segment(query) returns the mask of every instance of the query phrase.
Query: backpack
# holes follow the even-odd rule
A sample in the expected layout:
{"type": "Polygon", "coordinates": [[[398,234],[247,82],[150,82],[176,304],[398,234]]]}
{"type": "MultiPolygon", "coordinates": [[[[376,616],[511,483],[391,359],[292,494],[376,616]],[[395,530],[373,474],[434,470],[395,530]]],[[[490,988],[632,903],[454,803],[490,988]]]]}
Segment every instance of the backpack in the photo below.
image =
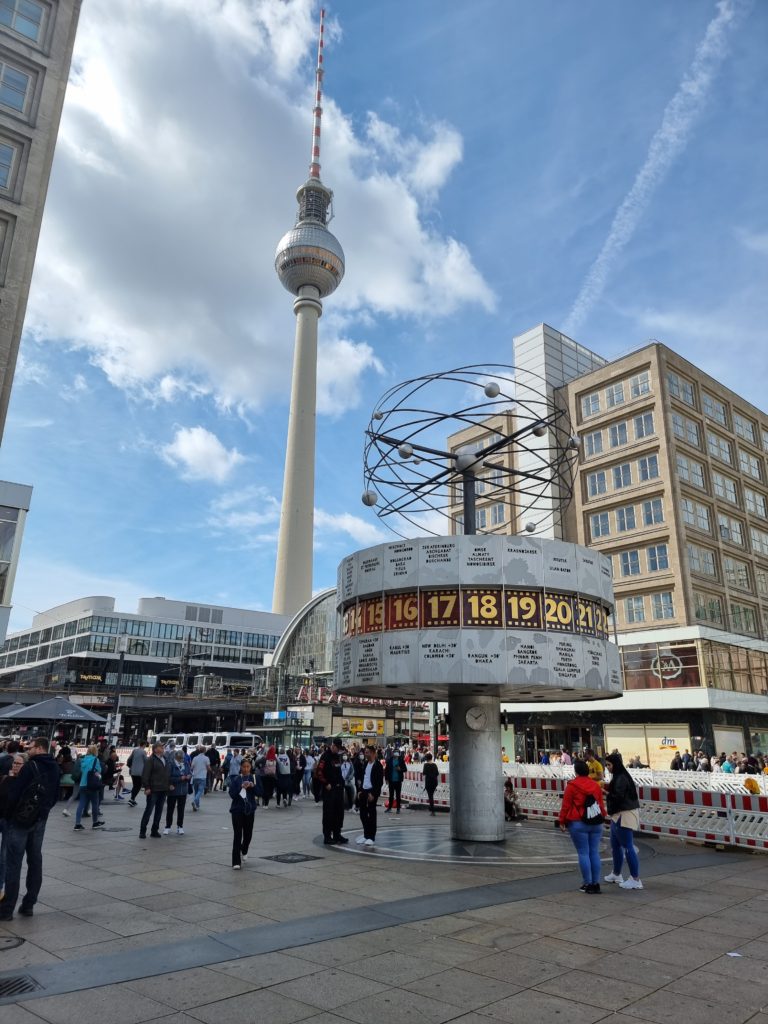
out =
{"type": "Polygon", "coordinates": [[[593,794],[588,794],[585,798],[584,805],[584,809],[580,820],[585,824],[590,825],[601,825],[605,822],[598,803],[593,794]]]}
{"type": "Polygon", "coordinates": [[[46,787],[42,780],[38,766],[34,763],[34,759],[29,759],[35,775],[35,779],[29,783],[21,793],[12,816],[13,823],[23,828],[31,828],[39,819],[48,796],[46,787]]]}

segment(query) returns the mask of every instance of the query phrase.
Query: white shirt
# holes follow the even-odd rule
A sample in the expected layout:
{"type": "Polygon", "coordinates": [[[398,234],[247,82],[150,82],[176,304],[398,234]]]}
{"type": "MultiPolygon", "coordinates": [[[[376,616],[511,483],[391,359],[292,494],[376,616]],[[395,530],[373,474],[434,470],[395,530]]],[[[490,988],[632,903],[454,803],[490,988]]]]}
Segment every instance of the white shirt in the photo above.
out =
{"type": "Polygon", "coordinates": [[[367,762],[366,765],[363,783],[363,790],[372,790],[372,772],[373,762],[367,762]]]}

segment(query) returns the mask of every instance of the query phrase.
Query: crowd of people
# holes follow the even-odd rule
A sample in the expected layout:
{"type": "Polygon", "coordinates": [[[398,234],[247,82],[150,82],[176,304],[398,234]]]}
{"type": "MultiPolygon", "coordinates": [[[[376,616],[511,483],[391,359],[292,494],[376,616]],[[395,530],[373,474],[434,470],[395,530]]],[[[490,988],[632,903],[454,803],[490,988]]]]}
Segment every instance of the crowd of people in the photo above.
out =
{"type": "MultiPolygon", "coordinates": [[[[193,813],[200,813],[203,796],[220,792],[228,797],[232,831],[232,868],[239,871],[248,854],[258,807],[292,808],[294,801],[311,799],[322,805],[322,832],[325,845],[344,845],[350,840],[342,834],[345,813],[358,813],[361,833],[355,841],[369,848],[376,844],[378,804],[386,783],[385,814],[401,814],[403,782],[408,771],[419,773],[431,815],[435,814],[435,795],[445,751],[434,754],[425,747],[376,746],[353,743],[346,747],[335,737],[320,746],[286,748],[266,743],[252,749],[177,748],[174,742],[135,746],[122,764],[117,747],[91,743],[83,753],[66,744],[55,750],[42,736],[26,743],[9,740],[0,754],[0,920],[11,920],[18,899],[22,861],[28,859],[27,888],[17,912],[31,917],[42,883],[42,843],[49,812],[59,800],[64,817],[75,813],[74,832],[84,832],[88,818],[94,831],[106,825],[102,812],[106,801],[125,801],[134,809],[141,793],[146,798],[137,833],[141,839],[185,834],[185,815],[188,799],[193,813]]],[[[575,753],[563,748],[555,752],[540,751],[539,763],[571,765],[575,775],[566,787],[559,818],[560,827],[569,833],[577,852],[585,894],[600,893],[599,846],[604,824],[609,822],[613,869],[603,880],[626,889],[641,889],[637,851],[632,837],[640,828],[637,790],[627,767],[643,766],[634,757],[625,765],[618,750],[601,760],[591,748],[575,753]],[[625,861],[630,874],[622,876],[625,861]]],[[[768,771],[768,756],[737,754],[714,756],[686,751],[674,757],[671,767],[678,770],[730,772],[751,775],[768,771]]],[[[506,778],[503,793],[505,818],[510,822],[523,819],[511,777],[506,778]]],[[[510,761],[502,747],[502,766],[510,761]]]]}

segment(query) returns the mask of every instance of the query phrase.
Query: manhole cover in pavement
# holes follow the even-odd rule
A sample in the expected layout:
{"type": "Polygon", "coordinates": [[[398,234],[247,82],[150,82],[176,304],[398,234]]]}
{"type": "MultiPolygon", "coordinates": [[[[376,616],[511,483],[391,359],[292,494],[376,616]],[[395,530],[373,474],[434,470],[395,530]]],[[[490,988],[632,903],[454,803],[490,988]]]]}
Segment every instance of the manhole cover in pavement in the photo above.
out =
{"type": "Polygon", "coordinates": [[[24,938],[17,936],[8,936],[0,938],[0,952],[16,948],[23,944],[26,940],[24,938]]]}
{"type": "Polygon", "coordinates": [[[290,864],[318,860],[323,858],[315,856],[298,853],[286,853],[260,858],[266,860],[290,864]]]}

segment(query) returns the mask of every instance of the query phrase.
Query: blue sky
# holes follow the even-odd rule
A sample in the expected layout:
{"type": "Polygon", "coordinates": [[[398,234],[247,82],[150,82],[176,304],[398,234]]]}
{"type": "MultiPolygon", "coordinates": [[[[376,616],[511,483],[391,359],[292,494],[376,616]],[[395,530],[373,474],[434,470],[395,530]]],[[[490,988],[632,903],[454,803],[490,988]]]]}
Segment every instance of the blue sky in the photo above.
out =
{"type": "MultiPolygon", "coordinates": [[[[768,160],[765,136],[768,5],[747,0],[621,3],[610,0],[475,0],[468,4],[339,1],[328,6],[322,179],[336,192],[333,230],[346,250],[347,274],[321,319],[315,586],[330,585],[342,555],[387,535],[361,501],[363,431],[378,395],[401,379],[470,362],[512,362],[511,337],[544,320],[609,358],[657,337],[764,409],[767,372],[768,160]]],[[[84,594],[114,594],[126,609],[142,594],[270,608],[294,326],[291,301],[272,271],[275,244],[295,220],[295,189],[307,177],[317,4],[298,0],[89,0],[83,11],[34,277],[21,359],[0,458],[1,475],[36,487],[15,588],[12,629],[27,625],[34,611],[84,594]]]]}

